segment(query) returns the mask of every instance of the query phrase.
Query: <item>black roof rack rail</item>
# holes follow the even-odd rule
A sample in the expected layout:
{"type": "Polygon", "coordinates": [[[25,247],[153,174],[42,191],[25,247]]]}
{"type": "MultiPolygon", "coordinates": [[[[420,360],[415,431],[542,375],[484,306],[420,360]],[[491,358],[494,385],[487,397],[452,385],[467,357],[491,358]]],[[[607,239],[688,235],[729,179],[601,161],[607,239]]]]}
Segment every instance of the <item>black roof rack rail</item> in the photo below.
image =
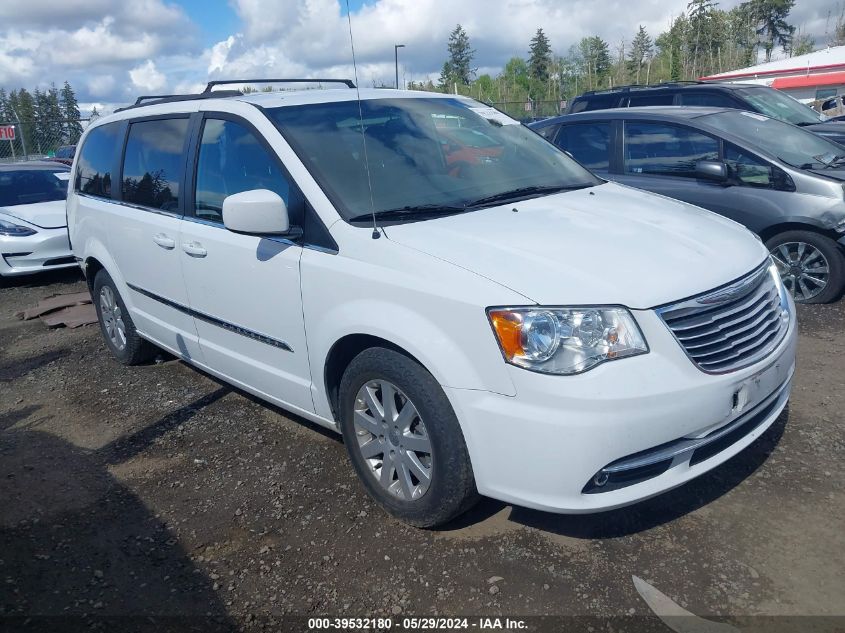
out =
{"type": "Polygon", "coordinates": [[[115,112],[120,112],[131,109],[159,104],[185,101],[202,100],[212,98],[221,98],[239,96],[243,96],[242,92],[238,90],[228,90],[224,91],[218,91],[211,93],[188,94],[178,95],[146,95],[137,98],[134,104],[121,108],[116,109],[115,112]]]}
{"type": "Polygon", "coordinates": [[[715,83],[710,81],[690,80],[678,80],[676,81],[668,81],[650,84],[633,84],[610,87],[602,89],[592,90],[582,93],[582,96],[587,95],[591,95],[604,94],[618,92],[626,92],[634,90],[641,90],[655,88],[668,87],[682,85],[709,85],[715,83]]]}
{"type": "Polygon", "coordinates": [[[250,79],[216,80],[208,82],[203,94],[211,93],[213,88],[218,85],[235,84],[247,85],[256,83],[260,84],[265,83],[341,83],[352,89],[356,87],[352,80],[348,79],[340,79],[336,78],[332,79],[320,78],[284,78],[258,79],[252,78],[250,79]]]}

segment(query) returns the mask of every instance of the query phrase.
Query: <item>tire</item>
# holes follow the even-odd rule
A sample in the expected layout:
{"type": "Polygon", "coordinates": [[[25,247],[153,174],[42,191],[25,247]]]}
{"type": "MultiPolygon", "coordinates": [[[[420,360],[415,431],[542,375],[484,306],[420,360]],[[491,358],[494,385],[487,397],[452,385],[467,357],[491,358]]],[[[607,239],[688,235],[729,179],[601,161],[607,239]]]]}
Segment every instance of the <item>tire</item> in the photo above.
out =
{"type": "Polygon", "coordinates": [[[767,240],[766,245],[774,259],[785,285],[797,303],[828,303],[839,298],[845,285],[845,257],[835,241],[823,235],[809,231],[794,230],[778,234],[767,240]],[[822,278],[825,282],[823,286],[812,280],[822,278]]]}
{"type": "Polygon", "coordinates": [[[125,365],[136,365],[150,360],[156,352],[156,347],[138,335],[130,315],[112,279],[105,270],[100,270],[95,277],[93,285],[92,300],[96,310],[101,331],[107,347],[118,361],[125,365]]]}
{"type": "Polygon", "coordinates": [[[368,493],[389,513],[400,520],[418,527],[433,527],[446,523],[470,508],[479,499],[465,442],[456,416],[443,390],[431,374],[415,361],[396,351],[384,348],[370,348],[357,355],[344,372],[339,389],[340,426],[350,460],[368,493]],[[384,402],[393,401],[393,415],[384,410],[384,402]],[[386,427],[385,418],[397,421],[392,429],[386,427]],[[429,480],[419,475],[428,467],[429,480]],[[392,387],[396,389],[396,396],[388,397],[392,387]],[[385,473],[386,459],[389,466],[385,473]]]}

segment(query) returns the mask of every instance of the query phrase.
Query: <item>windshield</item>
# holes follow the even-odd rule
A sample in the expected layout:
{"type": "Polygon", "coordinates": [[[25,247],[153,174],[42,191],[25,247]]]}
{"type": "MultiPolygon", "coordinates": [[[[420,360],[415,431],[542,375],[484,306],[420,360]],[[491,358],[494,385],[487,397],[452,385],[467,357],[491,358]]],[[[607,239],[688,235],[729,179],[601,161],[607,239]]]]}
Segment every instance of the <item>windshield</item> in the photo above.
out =
{"type": "Polygon", "coordinates": [[[12,206],[62,200],[66,199],[68,184],[69,172],[57,170],[23,169],[12,171],[0,171],[0,206],[12,206]]]}
{"type": "Polygon", "coordinates": [[[402,210],[411,215],[416,210],[450,209],[458,213],[470,206],[506,202],[507,193],[517,190],[523,198],[563,189],[593,186],[602,182],[562,152],[532,131],[494,109],[466,98],[389,98],[360,101],[349,101],[281,107],[267,111],[345,219],[355,221],[366,214],[402,210]],[[365,155],[369,165],[369,179],[365,165],[365,155]]]}
{"type": "Polygon", "coordinates": [[[754,113],[742,111],[728,111],[710,115],[701,118],[712,126],[741,138],[778,158],[785,163],[795,167],[811,168],[828,166],[845,155],[845,148],[822,137],[792,125],[754,113]]]}
{"type": "Polygon", "coordinates": [[[775,89],[762,88],[749,88],[737,90],[739,94],[743,97],[758,111],[771,117],[796,125],[820,123],[823,119],[816,111],[775,89]]]}

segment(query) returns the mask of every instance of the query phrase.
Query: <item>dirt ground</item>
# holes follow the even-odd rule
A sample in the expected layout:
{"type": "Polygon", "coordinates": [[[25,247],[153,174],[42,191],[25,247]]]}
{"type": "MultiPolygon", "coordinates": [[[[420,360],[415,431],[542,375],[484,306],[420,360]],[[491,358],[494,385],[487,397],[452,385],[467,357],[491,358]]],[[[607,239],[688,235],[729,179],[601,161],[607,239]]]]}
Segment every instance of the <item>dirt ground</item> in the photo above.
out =
{"type": "Polygon", "coordinates": [[[589,516],[554,516],[486,500],[452,526],[430,531],[409,528],[388,517],[371,502],[357,481],[338,436],[258,401],[175,360],[163,357],[148,365],[128,369],[111,360],[95,325],[69,331],[14,319],[14,313],[51,294],[85,290],[80,277],[74,271],[0,286],[0,629],[15,630],[25,622],[14,617],[75,615],[92,627],[114,615],[207,617],[232,629],[266,628],[284,614],[341,616],[466,615],[577,615],[595,618],[585,630],[626,630],[619,619],[652,614],[631,581],[635,574],[695,615],[729,622],[740,631],[768,631],[774,616],[796,616],[790,630],[845,630],[845,421],[845,303],[800,308],[799,366],[790,407],[764,437],[722,467],[674,491],[629,509],[589,516]]]}

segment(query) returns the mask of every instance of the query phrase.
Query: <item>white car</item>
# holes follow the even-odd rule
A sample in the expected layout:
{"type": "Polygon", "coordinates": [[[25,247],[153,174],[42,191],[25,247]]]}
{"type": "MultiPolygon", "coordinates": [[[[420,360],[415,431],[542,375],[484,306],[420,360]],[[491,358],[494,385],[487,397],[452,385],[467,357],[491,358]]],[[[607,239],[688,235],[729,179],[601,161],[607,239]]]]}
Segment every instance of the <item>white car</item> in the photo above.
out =
{"type": "Polygon", "coordinates": [[[335,89],[247,94],[213,92],[149,102],[97,120],[85,133],[75,160],[68,209],[70,239],[90,285],[107,345],[118,360],[131,365],[148,359],[155,345],[250,393],[342,434],[351,460],[367,491],[391,514],[419,527],[442,524],[469,507],[479,494],[524,506],[561,513],[587,513],[624,506],[681,485],[739,453],[772,424],[789,399],[797,336],[793,305],[761,241],[737,223],[683,203],[600,180],[538,135],[492,108],[465,97],[421,92],[363,90],[335,89]],[[495,142],[481,160],[448,161],[444,129],[456,126],[475,130],[495,142]]]}
{"type": "Polygon", "coordinates": [[[57,162],[32,162],[0,164],[0,256],[0,278],[31,274],[59,268],[76,267],[77,263],[71,253],[68,238],[65,203],[68,187],[69,169],[57,162]]]}

